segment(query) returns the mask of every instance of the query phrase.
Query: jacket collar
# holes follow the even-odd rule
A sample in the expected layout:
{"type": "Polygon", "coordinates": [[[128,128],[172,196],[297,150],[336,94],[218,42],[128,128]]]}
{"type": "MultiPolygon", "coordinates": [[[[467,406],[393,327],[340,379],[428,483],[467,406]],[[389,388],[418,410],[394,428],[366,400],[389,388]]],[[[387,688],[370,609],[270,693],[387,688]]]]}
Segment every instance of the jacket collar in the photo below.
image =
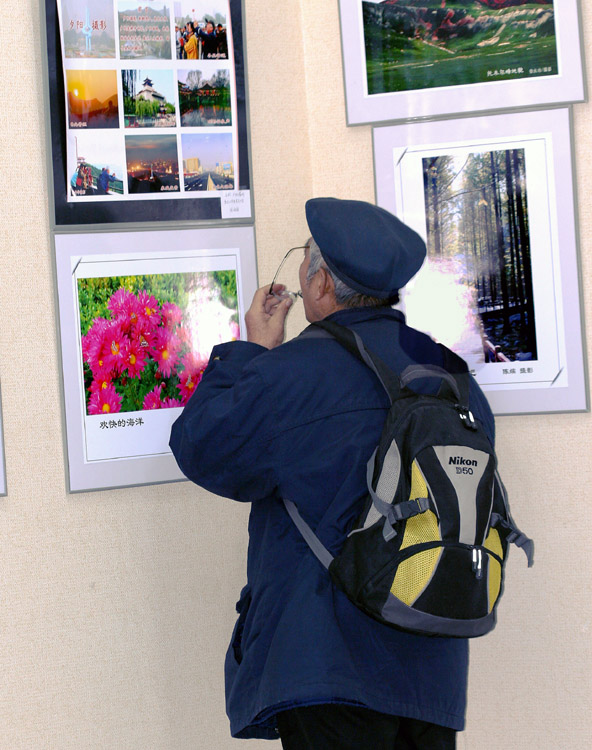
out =
{"type": "Polygon", "coordinates": [[[405,324],[405,317],[402,311],[387,307],[371,308],[373,307],[358,307],[339,310],[327,316],[324,320],[330,320],[343,325],[348,326],[355,323],[379,319],[383,320],[388,319],[395,320],[401,323],[405,324]]]}

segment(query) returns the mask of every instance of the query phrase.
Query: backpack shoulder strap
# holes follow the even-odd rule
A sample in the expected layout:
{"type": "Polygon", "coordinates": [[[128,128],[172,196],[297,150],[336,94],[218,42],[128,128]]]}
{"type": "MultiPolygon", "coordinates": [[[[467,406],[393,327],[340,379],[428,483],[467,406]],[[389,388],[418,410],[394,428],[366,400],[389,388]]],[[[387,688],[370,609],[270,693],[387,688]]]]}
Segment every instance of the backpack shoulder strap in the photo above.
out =
{"type": "Polygon", "coordinates": [[[311,324],[336,340],[347,350],[374,371],[392,403],[401,396],[401,388],[398,377],[378,356],[367,349],[360,336],[352,330],[333,321],[321,320],[311,324]]]}
{"type": "Polygon", "coordinates": [[[407,388],[412,381],[423,378],[437,378],[443,381],[437,396],[457,402],[468,408],[469,400],[469,378],[467,363],[444,345],[439,345],[443,359],[443,366],[428,364],[409,365],[399,376],[390,369],[379,356],[367,348],[359,335],[351,329],[331,321],[321,320],[313,323],[302,335],[311,337],[328,335],[335,339],[350,352],[374,371],[388,395],[392,404],[401,397],[403,389],[407,388]]]}

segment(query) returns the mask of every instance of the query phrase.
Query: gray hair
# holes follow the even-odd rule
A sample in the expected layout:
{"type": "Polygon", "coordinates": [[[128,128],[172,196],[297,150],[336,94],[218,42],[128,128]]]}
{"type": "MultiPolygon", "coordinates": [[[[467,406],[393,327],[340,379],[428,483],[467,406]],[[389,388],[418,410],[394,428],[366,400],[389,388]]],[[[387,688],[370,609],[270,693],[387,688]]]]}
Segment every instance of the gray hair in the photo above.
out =
{"type": "Polygon", "coordinates": [[[327,265],[323,258],[319,246],[311,236],[308,242],[309,250],[309,265],[306,278],[308,283],[320,269],[324,268],[333,281],[334,285],[335,297],[337,304],[346,307],[359,307],[363,306],[372,307],[377,307],[392,306],[400,300],[398,294],[387,299],[370,296],[353,289],[346,284],[338,277],[334,273],[327,265]]]}

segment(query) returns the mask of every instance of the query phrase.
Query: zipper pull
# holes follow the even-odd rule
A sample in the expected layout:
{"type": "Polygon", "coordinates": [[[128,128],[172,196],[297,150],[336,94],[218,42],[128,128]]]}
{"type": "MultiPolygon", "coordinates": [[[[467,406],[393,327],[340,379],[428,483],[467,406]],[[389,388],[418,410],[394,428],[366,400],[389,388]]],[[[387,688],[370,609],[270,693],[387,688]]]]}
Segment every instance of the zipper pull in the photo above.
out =
{"type": "Polygon", "coordinates": [[[483,574],[482,563],[482,550],[474,547],[472,551],[472,569],[475,575],[478,580],[482,578],[483,574]]]}

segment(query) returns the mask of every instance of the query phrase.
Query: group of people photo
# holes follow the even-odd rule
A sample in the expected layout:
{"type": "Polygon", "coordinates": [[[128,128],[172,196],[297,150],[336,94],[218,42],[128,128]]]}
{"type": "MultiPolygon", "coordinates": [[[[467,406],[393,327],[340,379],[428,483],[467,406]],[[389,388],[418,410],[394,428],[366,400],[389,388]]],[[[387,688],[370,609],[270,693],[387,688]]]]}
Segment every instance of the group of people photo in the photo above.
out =
{"type": "Polygon", "coordinates": [[[228,50],[227,31],[223,23],[216,23],[210,19],[206,19],[202,22],[189,21],[182,25],[175,25],[176,49],[177,59],[188,59],[192,60],[203,59],[217,60],[228,59],[228,50]]]}

